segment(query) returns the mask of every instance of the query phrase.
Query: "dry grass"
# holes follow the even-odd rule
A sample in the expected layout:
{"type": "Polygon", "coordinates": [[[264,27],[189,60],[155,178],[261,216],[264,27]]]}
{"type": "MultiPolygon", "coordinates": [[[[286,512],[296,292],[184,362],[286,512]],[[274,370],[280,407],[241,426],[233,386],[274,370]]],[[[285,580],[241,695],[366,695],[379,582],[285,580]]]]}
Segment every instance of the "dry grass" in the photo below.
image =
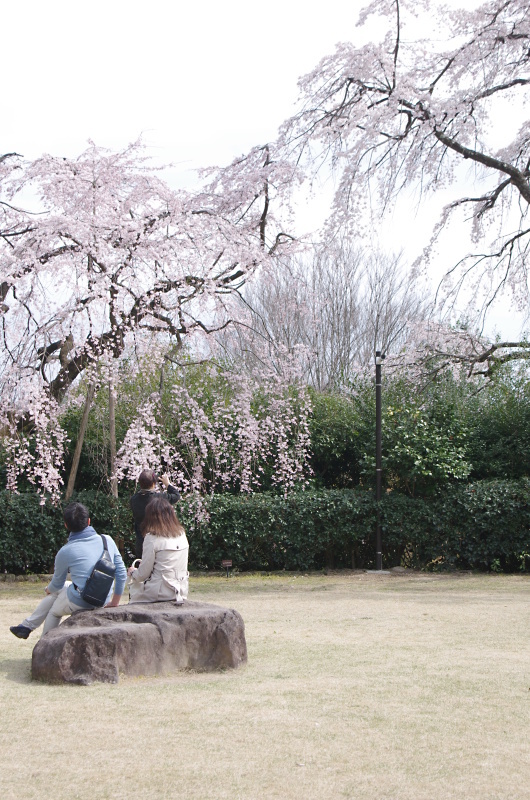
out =
{"type": "Polygon", "coordinates": [[[317,799],[396,800],[522,800],[530,797],[530,666],[529,619],[530,581],[527,577],[399,575],[382,576],[356,573],[342,575],[210,577],[192,580],[192,597],[235,607],[245,618],[249,659],[246,668],[221,674],[182,674],[156,679],[123,679],[119,686],[46,686],[29,680],[31,642],[16,641],[7,627],[21,620],[42,593],[42,586],[0,584],[0,701],[2,710],[0,792],[1,800],[100,800],[132,797],[144,800],[185,797],[189,800],[317,799]]]}

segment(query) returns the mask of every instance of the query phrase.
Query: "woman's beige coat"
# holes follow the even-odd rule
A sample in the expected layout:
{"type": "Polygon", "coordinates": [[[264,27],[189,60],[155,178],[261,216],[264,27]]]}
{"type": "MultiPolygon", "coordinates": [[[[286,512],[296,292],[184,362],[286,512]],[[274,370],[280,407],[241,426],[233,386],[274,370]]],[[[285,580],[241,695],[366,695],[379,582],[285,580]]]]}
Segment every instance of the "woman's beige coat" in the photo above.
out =
{"type": "Polygon", "coordinates": [[[132,572],[130,580],[130,602],[150,602],[174,600],[178,603],[182,603],[188,595],[189,574],[187,569],[189,544],[185,533],[177,537],[168,538],[147,533],[144,537],[141,564],[132,572]]]}

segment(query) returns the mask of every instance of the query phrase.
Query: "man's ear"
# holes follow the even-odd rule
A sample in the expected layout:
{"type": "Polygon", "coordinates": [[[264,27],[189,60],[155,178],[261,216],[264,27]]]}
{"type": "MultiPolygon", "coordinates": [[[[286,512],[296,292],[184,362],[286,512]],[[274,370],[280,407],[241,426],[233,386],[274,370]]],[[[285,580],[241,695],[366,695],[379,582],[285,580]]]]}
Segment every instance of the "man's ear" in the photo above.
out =
{"type": "Polygon", "coordinates": [[[90,516],[88,519],[87,526],[90,526],[91,522],[90,516]]]}

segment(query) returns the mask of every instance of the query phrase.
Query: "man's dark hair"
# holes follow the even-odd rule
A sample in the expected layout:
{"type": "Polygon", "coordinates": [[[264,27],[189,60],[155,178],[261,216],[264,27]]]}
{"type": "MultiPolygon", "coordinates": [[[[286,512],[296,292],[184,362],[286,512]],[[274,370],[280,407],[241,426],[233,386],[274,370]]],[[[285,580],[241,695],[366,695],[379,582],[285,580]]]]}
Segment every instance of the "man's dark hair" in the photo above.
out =
{"type": "Polygon", "coordinates": [[[78,502],[73,502],[63,510],[63,517],[69,532],[73,533],[82,531],[88,526],[89,516],[88,510],[85,506],[78,502]]]}
{"type": "Polygon", "coordinates": [[[144,491],[151,489],[155,486],[157,481],[157,477],[153,470],[143,470],[140,474],[138,478],[138,482],[141,490],[144,491]]]}

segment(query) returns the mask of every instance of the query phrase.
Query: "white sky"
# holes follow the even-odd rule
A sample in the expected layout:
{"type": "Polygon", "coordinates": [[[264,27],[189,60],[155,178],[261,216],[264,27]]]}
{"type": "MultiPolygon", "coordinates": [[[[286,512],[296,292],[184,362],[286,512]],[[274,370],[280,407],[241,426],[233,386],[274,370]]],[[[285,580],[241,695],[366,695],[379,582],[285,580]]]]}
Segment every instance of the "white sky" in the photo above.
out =
{"type": "MultiPolygon", "coordinates": [[[[293,112],[297,94],[296,78],[307,72],[340,41],[367,36],[355,26],[359,11],[368,0],[328,0],[316,3],[299,0],[268,0],[264,4],[238,0],[190,2],[111,0],[76,3],[71,0],[28,0],[24,3],[3,4],[0,64],[4,87],[1,152],[15,151],[31,159],[44,152],[71,157],[83,152],[90,137],[100,146],[120,149],[141,135],[156,160],[176,164],[170,179],[179,186],[193,183],[193,168],[225,163],[256,145],[274,138],[280,123],[293,112]]],[[[418,222],[402,207],[392,233],[394,250],[409,245],[412,231],[418,232],[418,222]]],[[[512,315],[500,307],[491,323],[505,336],[516,335],[512,315]]],[[[422,224],[426,236],[429,226],[422,224]]]]}
{"type": "Polygon", "coordinates": [[[84,149],[88,138],[111,148],[123,147],[143,133],[147,144],[163,157],[184,167],[226,162],[253,146],[274,138],[279,124],[292,112],[297,95],[296,79],[308,70],[340,40],[351,38],[363,0],[332,0],[312,4],[298,0],[269,0],[261,5],[242,0],[188,2],[112,0],[74,3],[69,0],[30,0],[24,4],[6,3],[1,14],[3,31],[0,64],[9,96],[4,96],[2,134],[4,149],[14,149],[32,158],[46,151],[73,157],[84,149]]]}

